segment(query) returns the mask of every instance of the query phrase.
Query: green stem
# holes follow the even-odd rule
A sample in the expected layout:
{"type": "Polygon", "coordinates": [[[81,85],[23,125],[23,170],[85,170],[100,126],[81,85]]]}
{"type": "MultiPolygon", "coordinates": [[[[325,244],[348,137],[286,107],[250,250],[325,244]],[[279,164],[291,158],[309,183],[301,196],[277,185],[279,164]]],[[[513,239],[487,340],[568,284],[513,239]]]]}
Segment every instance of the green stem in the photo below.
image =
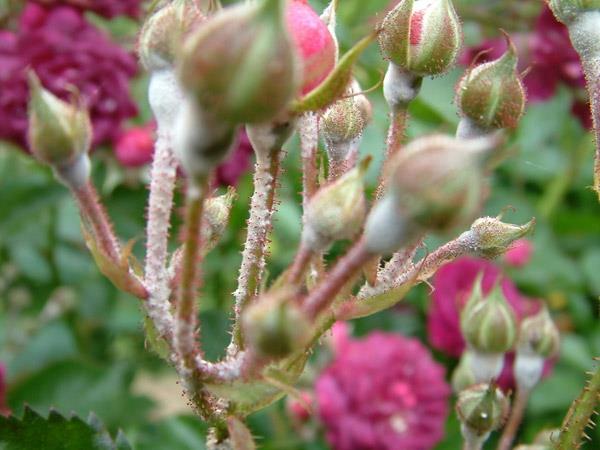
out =
{"type": "MultiPolygon", "coordinates": [[[[588,438],[584,430],[589,426],[593,426],[592,416],[596,411],[600,402],[600,364],[597,364],[595,370],[590,374],[591,378],[578,397],[572,404],[563,422],[557,445],[556,444],[555,450],[570,450],[578,448],[583,438],[588,438]]],[[[596,358],[596,362],[600,361],[600,358],[596,358]]]]}

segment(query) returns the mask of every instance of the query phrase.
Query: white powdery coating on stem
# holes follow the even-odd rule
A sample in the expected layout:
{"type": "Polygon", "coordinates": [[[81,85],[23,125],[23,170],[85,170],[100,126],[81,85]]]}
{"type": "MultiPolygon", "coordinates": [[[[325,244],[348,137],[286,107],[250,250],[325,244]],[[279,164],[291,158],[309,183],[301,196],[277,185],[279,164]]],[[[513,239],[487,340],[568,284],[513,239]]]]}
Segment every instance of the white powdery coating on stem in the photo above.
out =
{"type": "Polygon", "coordinates": [[[493,379],[496,379],[500,374],[502,370],[504,359],[504,353],[483,353],[472,349],[471,355],[470,364],[476,383],[486,383],[493,379]]]}
{"type": "Polygon", "coordinates": [[[476,433],[467,426],[461,423],[461,431],[462,435],[465,440],[465,450],[480,450],[483,446],[483,445],[490,435],[489,432],[480,435],[476,433]]]}
{"type": "Polygon", "coordinates": [[[517,351],[513,371],[517,387],[521,390],[527,392],[531,391],[540,380],[543,372],[544,362],[544,358],[532,352],[527,352],[517,351]]]}
{"type": "Polygon", "coordinates": [[[383,90],[386,101],[391,109],[406,107],[418,94],[420,90],[419,78],[405,71],[395,64],[390,62],[384,78],[383,90]]]}
{"type": "Polygon", "coordinates": [[[490,130],[486,130],[478,125],[469,118],[468,117],[464,117],[460,119],[456,132],[456,137],[462,139],[469,139],[482,137],[490,134],[490,130]]]}
{"type": "Polygon", "coordinates": [[[147,234],[147,248],[145,266],[145,285],[149,292],[149,299],[144,305],[160,336],[166,336],[173,332],[173,317],[171,313],[169,298],[171,294],[169,284],[170,279],[167,267],[168,251],[168,240],[175,182],[177,164],[170,145],[170,135],[163,130],[159,130],[151,173],[151,181],[148,211],[147,234]]]}
{"type": "Polygon", "coordinates": [[[148,97],[151,108],[158,125],[158,129],[170,132],[173,128],[175,121],[184,99],[184,94],[177,79],[174,69],[170,68],[151,73],[148,90],[148,97]]]}
{"type": "Polygon", "coordinates": [[[301,153],[302,158],[308,158],[312,156],[318,144],[318,116],[314,113],[305,113],[298,121],[297,127],[300,139],[301,153]]]}

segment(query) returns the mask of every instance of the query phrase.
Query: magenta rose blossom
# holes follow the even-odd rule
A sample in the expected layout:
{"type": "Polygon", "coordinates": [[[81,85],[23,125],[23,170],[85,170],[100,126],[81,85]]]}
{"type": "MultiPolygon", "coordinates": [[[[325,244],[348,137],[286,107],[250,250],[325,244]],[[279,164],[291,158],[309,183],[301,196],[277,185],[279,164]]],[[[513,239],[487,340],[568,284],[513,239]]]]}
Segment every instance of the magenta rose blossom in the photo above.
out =
{"type": "Polygon", "coordinates": [[[138,17],[141,12],[141,7],[142,0],[34,0],[38,3],[46,5],[69,5],[84,10],[88,10],[105,17],[110,18],[121,15],[126,15],[132,17],[138,17]]]}
{"type": "Polygon", "coordinates": [[[333,361],[320,375],[316,383],[316,394],[319,417],[325,426],[327,439],[334,450],[431,450],[443,436],[445,422],[448,412],[448,398],[451,390],[444,379],[444,368],[433,360],[428,350],[417,340],[390,333],[374,332],[362,339],[348,339],[339,348],[333,361]]]}
{"type": "Polygon", "coordinates": [[[6,402],[6,376],[4,364],[0,363],[0,415],[10,415],[10,410],[6,402]]]}
{"type": "Polygon", "coordinates": [[[233,186],[237,185],[238,181],[245,173],[249,171],[251,164],[251,159],[254,152],[248,137],[245,131],[241,131],[238,137],[238,142],[236,147],[227,160],[218,166],[216,170],[215,184],[221,186],[233,186]]]}
{"type": "Polygon", "coordinates": [[[45,88],[67,100],[72,94],[72,85],[80,92],[90,111],[94,129],[94,145],[113,141],[120,135],[122,121],[137,114],[137,107],[130,95],[129,80],[137,72],[137,63],[133,56],[109,40],[105,34],[85,20],[78,10],[65,6],[48,8],[29,2],[22,12],[19,29],[16,33],[0,32],[0,127],[0,139],[7,139],[25,147],[26,143],[28,90],[26,80],[26,69],[34,69],[45,88]]]}
{"type": "Polygon", "coordinates": [[[155,136],[154,135],[156,124],[150,123],[143,126],[133,127],[128,129],[122,133],[116,142],[114,150],[116,158],[124,167],[137,167],[142,166],[151,162],[153,157],[155,136]]]}

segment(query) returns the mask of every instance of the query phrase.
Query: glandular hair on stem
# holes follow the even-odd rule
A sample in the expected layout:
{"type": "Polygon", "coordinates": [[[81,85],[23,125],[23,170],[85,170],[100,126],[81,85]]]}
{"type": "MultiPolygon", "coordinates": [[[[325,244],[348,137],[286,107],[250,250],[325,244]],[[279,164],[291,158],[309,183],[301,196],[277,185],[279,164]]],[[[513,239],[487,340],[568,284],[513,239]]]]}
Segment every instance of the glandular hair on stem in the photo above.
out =
{"type": "Polygon", "coordinates": [[[422,77],[416,76],[404,70],[390,61],[384,80],[383,89],[385,98],[391,109],[406,108],[409,103],[417,96],[420,91],[422,82],[422,77]]]}

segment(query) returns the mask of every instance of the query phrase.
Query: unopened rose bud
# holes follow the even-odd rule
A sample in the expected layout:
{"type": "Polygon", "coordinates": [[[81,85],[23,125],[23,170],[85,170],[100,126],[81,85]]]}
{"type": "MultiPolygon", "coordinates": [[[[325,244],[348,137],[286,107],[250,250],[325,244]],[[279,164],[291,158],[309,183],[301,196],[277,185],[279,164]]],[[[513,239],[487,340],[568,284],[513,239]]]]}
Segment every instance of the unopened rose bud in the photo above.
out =
{"type": "Polygon", "coordinates": [[[366,212],[366,203],[364,193],[364,175],[370,162],[368,157],[360,165],[343,176],[320,189],[311,199],[307,207],[305,224],[302,236],[302,243],[314,251],[324,251],[336,240],[352,238],[359,232],[362,226],[366,212]]]}
{"type": "Polygon", "coordinates": [[[92,127],[87,110],[80,105],[70,104],[61,100],[43,87],[35,74],[30,71],[29,76],[30,98],[28,106],[28,139],[32,153],[41,161],[53,167],[59,179],[70,185],[80,186],[88,180],[90,168],[87,153],[91,145],[92,127]]]}
{"type": "Polygon", "coordinates": [[[310,324],[306,316],[295,302],[291,291],[284,289],[268,293],[262,296],[243,313],[243,327],[249,346],[264,357],[282,358],[303,347],[307,342],[310,336],[310,324]]]}
{"type": "Polygon", "coordinates": [[[191,92],[201,106],[220,120],[230,123],[260,123],[270,121],[283,112],[298,92],[300,80],[300,69],[294,46],[284,24],[283,15],[286,2],[282,0],[262,0],[255,2],[241,4],[223,9],[207,20],[185,40],[180,57],[179,72],[182,85],[191,92]]]}
{"type": "Polygon", "coordinates": [[[497,284],[486,297],[482,293],[480,276],[475,284],[471,296],[461,314],[461,330],[466,341],[473,350],[484,353],[503,354],[512,348],[516,341],[517,335],[517,327],[515,315],[502,290],[501,284],[497,284]]]}
{"type": "Polygon", "coordinates": [[[427,76],[441,74],[450,68],[454,63],[461,45],[462,33],[459,19],[450,0],[402,0],[384,19],[379,37],[381,52],[385,58],[403,70],[419,76],[427,76]]]}
{"type": "Polygon", "coordinates": [[[567,24],[574,20],[579,14],[596,10],[600,10],[600,0],[549,0],[548,3],[553,12],[557,18],[557,19],[566,24],[567,24]]]}
{"type": "Polygon", "coordinates": [[[517,386],[521,389],[526,391],[530,390],[537,384],[541,377],[543,370],[545,359],[555,356],[558,352],[560,343],[560,334],[546,307],[544,307],[536,314],[526,318],[521,322],[515,362],[513,370],[517,386]]]}
{"type": "Polygon", "coordinates": [[[287,26],[302,64],[302,82],[301,93],[306,94],[318,86],[329,74],[335,67],[337,47],[331,32],[319,16],[305,0],[290,0],[287,5],[285,16],[287,26]]]}
{"type": "Polygon", "coordinates": [[[503,254],[510,249],[514,242],[531,232],[535,224],[535,218],[523,225],[515,225],[503,222],[497,217],[484,217],[476,220],[472,225],[470,231],[472,235],[474,244],[476,247],[475,252],[479,255],[491,259],[503,254]]]}
{"type": "Polygon", "coordinates": [[[366,222],[365,231],[365,243],[368,250],[375,254],[390,254],[424,232],[445,232],[471,220],[479,208],[485,180],[483,169],[486,158],[500,142],[499,135],[495,135],[465,140],[442,135],[434,135],[416,139],[395,155],[390,170],[387,193],[372,209],[366,222]]]}
{"type": "Polygon", "coordinates": [[[515,128],[523,114],[525,102],[525,94],[522,81],[517,69],[517,56],[515,47],[507,35],[508,50],[499,58],[493,61],[481,64],[467,71],[458,84],[456,102],[459,108],[461,116],[467,118],[481,128],[490,129],[515,128]]]}
{"type": "Polygon", "coordinates": [[[203,229],[203,237],[205,244],[205,251],[207,252],[214,248],[223,235],[227,227],[235,194],[235,189],[229,188],[226,194],[211,198],[205,202],[205,226],[203,229]]]}
{"type": "Polygon", "coordinates": [[[175,124],[175,128],[173,132],[173,148],[181,163],[181,167],[192,180],[200,180],[207,176],[230,152],[236,146],[237,128],[229,124],[224,124],[205,112],[192,99],[186,99],[179,112],[175,124]]]}
{"type": "Polygon", "coordinates": [[[371,119],[371,106],[368,100],[364,95],[360,94],[360,86],[356,83],[352,83],[352,85],[347,91],[347,97],[337,101],[326,110],[321,117],[320,128],[321,132],[326,144],[326,148],[330,163],[330,167],[342,164],[354,155],[355,156],[361,137],[366,126],[371,119]]]}
{"type": "Polygon", "coordinates": [[[471,387],[461,392],[457,400],[456,409],[466,439],[481,438],[485,440],[490,433],[500,428],[504,422],[509,412],[509,401],[495,384],[482,383],[471,387]]]}
{"type": "Polygon", "coordinates": [[[138,51],[140,59],[145,68],[150,72],[160,70],[172,68],[179,48],[184,37],[202,22],[205,18],[194,0],[173,0],[158,9],[148,17],[140,32],[138,43],[138,51]]]}

